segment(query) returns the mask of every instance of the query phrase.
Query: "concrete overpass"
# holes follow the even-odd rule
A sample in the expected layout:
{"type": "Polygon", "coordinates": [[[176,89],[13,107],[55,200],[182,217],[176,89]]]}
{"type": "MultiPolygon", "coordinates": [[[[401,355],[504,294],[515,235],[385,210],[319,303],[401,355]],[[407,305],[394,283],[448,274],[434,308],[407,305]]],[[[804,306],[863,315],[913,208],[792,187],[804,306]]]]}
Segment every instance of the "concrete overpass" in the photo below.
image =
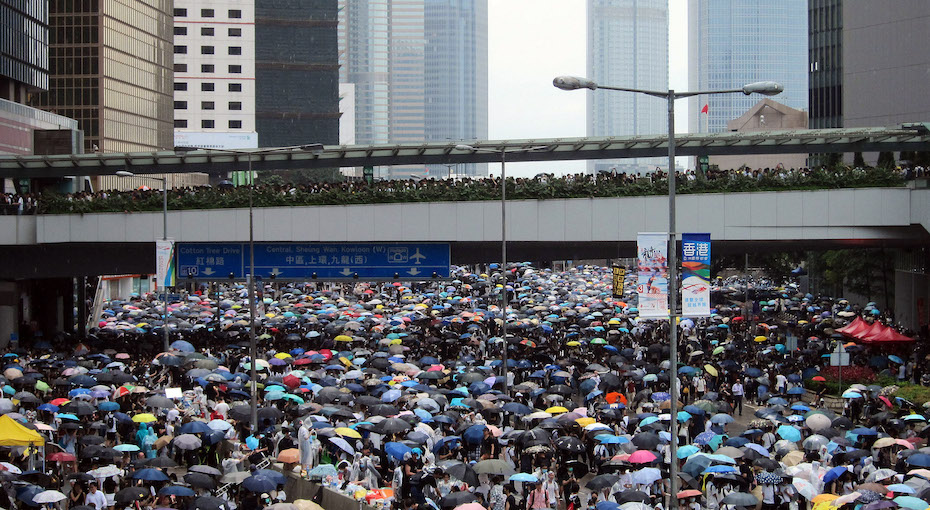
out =
{"type": "MultiPolygon", "coordinates": [[[[679,232],[709,232],[715,244],[715,253],[862,246],[917,246],[930,242],[930,188],[880,188],[680,195],[677,202],[679,232]]],[[[494,201],[329,206],[254,208],[256,242],[451,242],[453,261],[458,264],[493,261],[499,259],[500,235],[500,203],[494,201]]],[[[162,212],[18,216],[0,216],[0,279],[88,276],[100,274],[150,273],[154,266],[153,241],[162,237],[162,212]]],[[[667,197],[661,196],[508,201],[508,249],[512,260],[555,260],[633,256],[637,232],[667,230],[667,197]]],[[[248,242],[248,208],[168,211],[168,236],[180,242],[248,242]]]]}

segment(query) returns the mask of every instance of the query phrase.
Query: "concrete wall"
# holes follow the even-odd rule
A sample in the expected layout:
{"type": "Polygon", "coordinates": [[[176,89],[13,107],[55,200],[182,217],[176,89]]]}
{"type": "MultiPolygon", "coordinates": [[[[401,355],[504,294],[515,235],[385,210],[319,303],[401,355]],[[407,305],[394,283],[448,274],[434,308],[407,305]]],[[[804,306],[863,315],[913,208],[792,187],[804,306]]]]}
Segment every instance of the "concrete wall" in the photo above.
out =
{"type": "MultiPolygon", "coordinates": [[[[905,228],[917,223],[930,232],[930,189],[888,188],[688,195],[678,196],[678,232],[709,232],[715,241],[901,239],[905,228]]],[[[344,242],[423,241],[491,242],[500,240],[500,203],[492,201],[272,208],[254,209],[255,241],[344,242]]],[[[634,241],[638,232],[667,230],[667,200],[664,196],[584,199],[508,201],[508,240],[519,241],[589,242],[606,241],[634,241]]],[[[0,244],[58,243],[131,243],[150,242],[161,237],[162,219],[161,212],[70,215],[0,216],[0,244]]],[[[180,242],[248,241],[249,234],[249,213],[247,209],[169,211],[168,236],[180,242]]]]}

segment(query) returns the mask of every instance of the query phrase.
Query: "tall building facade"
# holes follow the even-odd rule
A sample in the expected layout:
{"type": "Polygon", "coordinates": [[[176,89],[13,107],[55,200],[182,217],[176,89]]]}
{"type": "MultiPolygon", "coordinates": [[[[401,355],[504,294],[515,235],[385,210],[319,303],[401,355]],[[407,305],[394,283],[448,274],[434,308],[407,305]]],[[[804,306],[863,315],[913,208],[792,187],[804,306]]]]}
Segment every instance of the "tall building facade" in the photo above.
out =
{"type": "Polygon", "coordinates": [[[809,0],[808,7],[809,31],[809,120],[811,129],[843,127],[842,95],[843,89],[843,1],[839,0],[809,0]]]}
{"type": "Polygon", "coordinates": [[[258,147],[255,120],[255,31],[254,2],[245,0],[174,0],[174,146],[226,149],[249,148],[258,147]]]}
{"type": "MultiPolygon", "coordinates": [[[[587,75],[597,83],[620,87],[662,91],[668,89],[668,0],[587,0],[587,75]]],[[[632,93],[608,93],[587,91],[587,136],[616,136],[667,133],[667,103],[658,98],[632,93]]],[[[588,172],[619,170],[644,170],[656,165],[666,167],[667,159],[657,158],[588,161],[588,172]]]]}
{"type": "MultiPolygon", "coordinates": [[[[767,0],[688,0],[689,70],[689,90],[733,89],[755,81],[775,81],[784,85],[784,91],[775,100],[794,109],[808,110],[808,0],[785,0],[774,2],[767,0]]],[[[738,94],[718,94],[692,97],[689,101],[689,131],[694,132],[717,132],[725,130],[728,121],[738,118],[751,108],[760,98],[738,94]]]]}
{"type": "Polygon", "coordinates": [[[843,65],[843,127],[892,126],[908,122],[927,122],[930,117],[930,100],[924,88],[930,63],[930,57],[925,50],[930,40],[930,3],[918,0],[843,1],[842,53],[843,65]]]}
{"type": "Polygon", "coordinates": [[[274,147],[320,143],[330,145],[339,143],[339,83],[337,29],[337,0],[255,0],[255,47],[256,127],[261,147],[274,147]]]}
{"type": "Polygon", "coordinates": [[[0,33],[4,34],[0,39],[0,99],[25,103],[30,92],[48,89],[48,0],[30,0],[24,1],[0,0],[0,33]]]}
{"type": "MultiPolygon", "coordinates": [[[[488,138],[488,9],[487,0],[425,0],[426,49],[425,54],[426,140],[435,142],[480,140],[488,138]]],[[[455,170],[456,175],[487,175],[487,164],[461,164],[455,170]]],[[[446,176],[449,170],[445,165],[434,165],[428,170],[431,176],[446,176]]]]}
{"type": "MultiPolygon", "coordinates": [[[[130,2],[95,0],[49,0],[49,91],[32,96],[30,103],[34,106],[75,119],[84,133],[85,152],[123,152],[164,150],[173,148],[172,69],[172,16],[170,0],[138,0],[130,2]]],[[[124,188],[150,183],[140,179],[104,176],[93,179],[95,187],[106,189],[124,188]]],[[[171,175],[168,185],[185,185],[191,183],[184,177],[171,175]]]]}
{"type": "MultiPolygon", "coordinates": [[[[355,84],[356,142],[360,144],[413,143],[424,141],[468,141],[487,138],[487,0],[339,0],[339,47],[340,81],[355,84]]],[[[449,169],[439,164],[434,168],[407,166],[380,169],[377,175],[403,177],[447,174],[449,169]]],[[[457,174],[486,174],[486,165],[458,165],[457,174]]]]}

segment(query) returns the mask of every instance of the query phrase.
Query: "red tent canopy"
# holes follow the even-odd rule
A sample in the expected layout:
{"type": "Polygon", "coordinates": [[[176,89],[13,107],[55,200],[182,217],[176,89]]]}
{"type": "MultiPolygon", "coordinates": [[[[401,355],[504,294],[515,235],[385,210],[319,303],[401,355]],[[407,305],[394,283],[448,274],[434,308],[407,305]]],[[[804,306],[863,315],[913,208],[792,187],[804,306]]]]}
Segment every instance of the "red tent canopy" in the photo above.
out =
{"type": "Polygon", "coordinates": [[[857,334],[857,338],[865,342],[870,342],[874,338],[881,334],[887,327],[879,321],[875,321],[867,330],[862,331],[857,334]]]}
{"type": "Polygon", "coordinates": [[[861,317],[857,316],[852,323],[848,324],[848,325],[838,329],[835,331],[847,336],[856,338],[860,333],[868,330],[871,326],[865,321],[861,317]]]}
{"type": "Polygon", "coordinates": [[[864,343],[878,343],[901,342],[912,342],[915,340],[899,333],[891,327],[886,327],[880,333],[872,337],[863,340],[864,343]]]}

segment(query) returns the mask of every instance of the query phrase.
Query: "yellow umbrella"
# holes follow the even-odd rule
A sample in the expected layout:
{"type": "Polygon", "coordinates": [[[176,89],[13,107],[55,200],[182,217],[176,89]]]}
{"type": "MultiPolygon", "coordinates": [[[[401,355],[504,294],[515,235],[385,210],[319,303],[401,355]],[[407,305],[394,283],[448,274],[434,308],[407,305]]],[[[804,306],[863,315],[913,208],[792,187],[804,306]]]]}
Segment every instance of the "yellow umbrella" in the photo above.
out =
{"type": "Polygon", "coordinates": [[[581,427],[585,427],[594,423],[597,423],[595,419],[591,417],[583,417],[575,420],[581,427]]]}
{"type": "Polygon", "coordinates": [[[156,421],[156,417],[150,413],[140,413],[133,416],[132,421],[136,423],[150,423],[156,421]]]}
{"type": "Polygon", "coordinates": [[[765,342],[767,339],[767,337],[761,335],[754,337],[754,341],[758,343],[765,342]]]}
{"type": "Polygon", "coordinates": [[[352,342],[352,337],[351,337],[347,335],[337,335],[334,340],[337,342],[352,342]]]}
{"type": "Polygon", "coordinates": [[[838,498],[840,496],[834,494],[824,493],[825,494],[820,494],[814,497],[810,502],[817,504],[819,503],[832,501],[838,498]]]}
{"type": "Polygon", "coordinates": [[[401,345],[402,343],[402,339],[398,338],[394,339],[391,339],[389,343],[389,345],[401,345]]]}
{"type": "Polygon", "coordinates": [[[339,435],[344,437],[348,437],[356,439],[361,439],[360,433],[353,429],[346,427],[339,427],[334,429],[334,432],[339,435]]]}
{"type": "Polygon", "coordinates": [[[704,366],[704,370],[711,375],[715,377],[718,376],[718,372],[716,368],[711,365],[707,364],[704,366]]]}
{"type": "Polygon", "coordinates": [[[567,346],[572,347],[576,347],[580,346],[580,342],[576,341],[570,341],[566,343],[567,346]]]}
{"type": "Polygon", "coordinates": [[[275,355],[276,358],[284,360],[285,359],[293,357],[287,352],[280,352],[275,355]]]}
{"type": "Polygon", "coordinates": [[[352,365],[352,363],[348,358],[344,357],[339,357],[339,361],[344,365],[347,367],[351,367],[352,365]]]}
{"type": "Polygon", "coordinates": [[[560,406],[554,406],[545,410],[545,412],[552,414],[563,413],[567,413],[568,409],[564,407],[560,406]]]}

